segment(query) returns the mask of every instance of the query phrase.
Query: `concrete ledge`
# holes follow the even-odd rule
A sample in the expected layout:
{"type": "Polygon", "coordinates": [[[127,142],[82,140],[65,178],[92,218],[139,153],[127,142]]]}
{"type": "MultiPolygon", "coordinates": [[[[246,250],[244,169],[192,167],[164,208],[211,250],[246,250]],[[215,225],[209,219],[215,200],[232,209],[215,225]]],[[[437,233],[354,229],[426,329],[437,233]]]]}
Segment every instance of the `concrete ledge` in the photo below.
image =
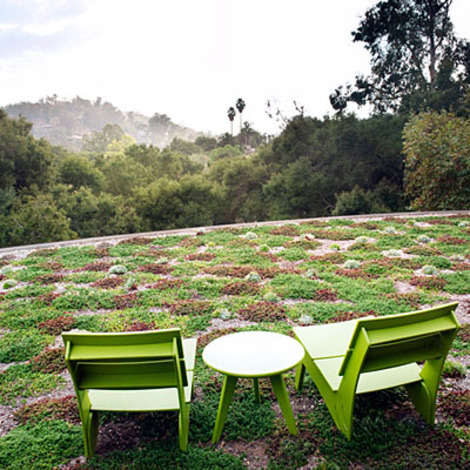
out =
{"type": "Polygon", "coordinates": [[[210,231],[227,228],[248,228],[273,225],[282,225],[292,223],[299,223],[311,221],[324,221],[341,219],[360,220],[380,220],[389,217],[395,217],[408,218],[421,217],[440,216],[447,217],[453,215],[466,216],[470,216],[470,210],[457,210],[455,211],[441,211],[388,213],[382,214],[368,214],[341,216],[334,216],[298,219],[290,219],[271,221],[240,223],[188,228],[136,233],[87,238],[27,245],[14,247],[0,248],[0,258],[6,255],[15,254],[22,252],[30,252],[38,249],[53,248],[72,246],[90,245],[107,242],[118,242],[127,238],[140,237],[146,237],[153,238],[171,235],[193,235],[203,230],[210,231]]]}

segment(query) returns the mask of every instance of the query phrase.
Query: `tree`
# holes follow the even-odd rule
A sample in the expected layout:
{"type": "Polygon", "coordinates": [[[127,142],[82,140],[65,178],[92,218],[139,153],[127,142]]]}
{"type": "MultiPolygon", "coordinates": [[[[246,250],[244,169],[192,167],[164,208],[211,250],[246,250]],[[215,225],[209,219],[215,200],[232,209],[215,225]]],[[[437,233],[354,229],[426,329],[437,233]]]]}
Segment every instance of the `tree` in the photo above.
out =
{"type": "Polygon", "coordinates": [[[58,162],[58,181],[67,185],[71,185],[75,190],[83,186],[87,186],[96,192],[100,190],[103,187],[104,179],[102,172],[95,167],[92,162],[85,157],[77,154],[70,154],[58,162]]]}
{"type": "Polygon", "coordinates": [[[93,153],[104,153],[112,142],[116,140],[119,140],[125,135],[124,132],[119,125],[115,124],[106,124],[101,131],[95,131],[90,135],[84,136],[82,150],[93,153]]]}
{"type": "Polygon", "coordinates": [[[227,115],[230,121],[231,125],[231,134],[233,137],[233,121],[235,117],[236,113],[234,107],[229,107],[228,112],[227,110],[227,115]]]}
{"type": "Polygon", "coordinates": [[[60,209],[64,211],[70,220],[70,228],[77,233],[80,238],[118,234],[121,233],[132,233],[141,230],[141,221],[132,205],[121,196],[113,196],[107,193],[93,194],[89,188],[82,187],[77,190],[70,191],[59,184],[54,189],[54,196],[60,209]]]}
{"type": "Polygon", "coordinates": [[[212,150],[217,147],[217,139],[213,137],[205,136],[200,136],[196,138],[195,143],[197,145],[203,150],[207,152],[212,150]]]}
{"type": "Polygon", "coordinates": [[[76,238],[77,234],[70,229],[70,221],[63,210],[58,208],[50,194],[40,194],[35,196],[26,196],[22,199],[17,198],[10,214],[7,218],[7,224],[0,232],[0,241],[6,245],[16,245],[64,240],[76,238]]]}
{"type": "Polygon", "coordinates": [[[0,189],[13,188],[17,191],[28,188],[34,185],[38,188],[45,188],[50,182],[52,177],[51,166],[53,159],[53,153],[50,145],[44,139],[38,140],[30,135],[32,125],[22,118],[16,120],[9,118],[5,112],[0,109],[0,189]]]}
{"type": "Polygon", "coordinates": [[[423,210],[468,209],[470,205],[470,119],[461,118],[449,113],[426,112],[414,116],[406,125],[404,131],[405,175],[405,188],[414,209],[423,210]]]}
{"type": "MultiPolygon", "coordinates": [[[[242,113],[246,106],[246,104],[242,98],[239,98],[236,103],[236,107],[239,113],[240,117],[240,138],[242,137],[241,133],[242,129],[242,113]]],[[[242,142],[239,143],[242,145],[242,142]]]]}
{"type": "Polygon", "coordinates": [[[449,10],[452,0],[382,0],[367,11],[358,28],[352,34],[354,42],[362,42],[371,55],[371,74],[367,77],[360,75],[356,76],[355,85],[340,86],[330,96],[330,102],[335,110],[342,112],[351,101],[359,105],[370,103],[377,112],[418,110],[431,107],[448,108],[456,105],[456,98],[463,97],[465,87],[469,82],[470,60],[470,43],[465,40],[459,40],[455,37],[449,15],[449,10]]]}

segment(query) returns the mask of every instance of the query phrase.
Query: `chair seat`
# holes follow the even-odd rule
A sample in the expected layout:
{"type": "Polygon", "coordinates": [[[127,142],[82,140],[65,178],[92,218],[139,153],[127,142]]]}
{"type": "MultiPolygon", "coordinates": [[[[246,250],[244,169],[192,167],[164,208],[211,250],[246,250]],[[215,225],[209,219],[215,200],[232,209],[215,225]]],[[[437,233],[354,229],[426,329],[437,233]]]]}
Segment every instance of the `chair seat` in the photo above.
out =
{"type": "MultiPolygon", "coordinates": [[[[371,392],[385,389],[416,382],[420,382],[422,379],[420,375],[420,367],[415,362],[401,366],[360,374],[356,391],[358,394],[371,392]]],[[[339,357],[315,360],[313,361],[328,382],[333,391],[338,391],[342,378],[339,373],[344,357],[339,357]]]]}
{"type": "MultiPolygon", "coordinates": [[[[88,390],[88,396],[90,400],[92,410],[101,411],[143,412],[159,410],[164,411],[176,410],[180,409],[178,398],[178,392],[176,388],[166,389],[124,390],[104,390],[92,389],[88,390]]],[[[185,400],[189,404],[191,400],[193,379],[194,371],[187,371],[188,382],[188,386],[184,387],[185,400]]]]}

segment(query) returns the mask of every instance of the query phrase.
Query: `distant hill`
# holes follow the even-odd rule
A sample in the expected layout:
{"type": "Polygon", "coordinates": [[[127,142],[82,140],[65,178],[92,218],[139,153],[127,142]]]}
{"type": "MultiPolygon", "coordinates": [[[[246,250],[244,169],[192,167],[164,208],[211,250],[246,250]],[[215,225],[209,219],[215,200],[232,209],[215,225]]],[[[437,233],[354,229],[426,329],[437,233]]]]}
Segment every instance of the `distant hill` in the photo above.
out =
{"type": "Polygon", "coordinates": [[[38,138],[43,137],[54,145],[59,145],[74,151],[81,150],[84,136],[95,131],[99,131],[107,124],[117,124],[128,134],[135,138],[138,143],[152,144],[162,148],[169,144],[175,136],[186,140],[193,141],[202,134],[192,129],[174,124],[167,115],[155,113],[151,118],[135,112],[123,112],[108,102],[103,102],[101,98],[97,98],[94,102],[77,97],[70,101],[57,99],[57,95],[45,98],[36,103],[24,102],[4,106],[5,111],[12,117],[22,116],[33,123],[32,134],[38,138]]]}

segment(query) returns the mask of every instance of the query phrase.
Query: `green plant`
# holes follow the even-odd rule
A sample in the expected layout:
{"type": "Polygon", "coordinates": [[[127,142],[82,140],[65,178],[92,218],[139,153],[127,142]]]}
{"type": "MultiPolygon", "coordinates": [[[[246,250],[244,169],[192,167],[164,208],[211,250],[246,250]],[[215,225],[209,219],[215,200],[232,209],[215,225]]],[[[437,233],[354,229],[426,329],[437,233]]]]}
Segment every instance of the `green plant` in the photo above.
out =
{"type": "Polygon", "coordinates": [[[35,424],[45,420],[63,420],[71,424],[81,425],[78,407],[77,406],[77,400],[75,396],[71,395],[60,398],[43,398],[22,407],[15,411],[14,415],[16,420],[21,424],[35,424]]]}
{"type": "Polygon", "coordinates": [[[276,321],[281,321],[286,319],[285,309],[279,304],[266,301],[248,305],[246,308],[239,309],[238,314],[241,319],[254,322],[267,321],[271,322],[276,321]]]}
{"type": "Polygon", "coordinates": [[[115,266],[111,266],[108,271],[111,274],[122,275],[127,273],[127,269],[125,266],[121,265],[113,265],[115,266]]]}
{"type": "Polygon", "coordinates": [[[350,259],[343,264],[343,267],[346,269],[356,269],[360,267],[360,262],[356,260],[350,259]]]}
{"type": "Polygon", "coordinates": [[[53,337],[41,334],[36,330],[23,330],[19,331],[15,331],[4,334],[0,339],[0,362],[25,361],[38,354],[45,346],[53,341],[53,337]]]}
{"type": "Polygon", "coordinates": [[[18,282],[13,279],[9,279],[3,283],[3,289],[10,289],[17,286],[18,282]]]}
{"type": "Polygon", "coordinates": [[[280,298],[273,292],[271,291],[267,291],[263,296],[263,300],[267,302],[269,302],[276,303],[280,301],[280,298]]]}
{"type": "Polygon", "coordinates": [[[416,241],[420,243],[428,243],[432,241],[432,239],[426,235],[422,234],[417,237],[416,241]]]}
{"type": "Polygon", "coordinates": [[[41,470],[49,470],[81,454],[82,450],[81,427],[56,420],[57,421],[45,421],[32,425],[19,426],[6,435],[0,438],[0,467],[12,470],[23,470],[27,468],[41,470]]]}
{"type": "Polygon", "coordinates": [[[436,275],[440,272],[439,271],[435,266],[429,265],[425,265],[422,269],[423,274],[428,275],[436,275]]]}
{"type": "Polygon", "coordinates": [[[465,377],[466,375],[466,367],[462,364],[458,362],[447,360],[446,360],[444,364],[442,373],[444,377],[459,378],[465,377]]]}
{"type": "Polygon", "coordinates": [[[38,396],[56,388],[60,384],[64,383],[64,379],[56,375],[33,371],[31,364],[20,364],[11,366],[5,371],[0,374],[0,404],[7,405],[11,405],[15,403],[15,397],[23,397],[38,396]]]}
{"type": "Polygon", "coordinates": [[[261,276],[256,272],[249,272],[245,277],[244,279],[249,282],[253,282],[255,283],[261,281],[261,276]]]}

